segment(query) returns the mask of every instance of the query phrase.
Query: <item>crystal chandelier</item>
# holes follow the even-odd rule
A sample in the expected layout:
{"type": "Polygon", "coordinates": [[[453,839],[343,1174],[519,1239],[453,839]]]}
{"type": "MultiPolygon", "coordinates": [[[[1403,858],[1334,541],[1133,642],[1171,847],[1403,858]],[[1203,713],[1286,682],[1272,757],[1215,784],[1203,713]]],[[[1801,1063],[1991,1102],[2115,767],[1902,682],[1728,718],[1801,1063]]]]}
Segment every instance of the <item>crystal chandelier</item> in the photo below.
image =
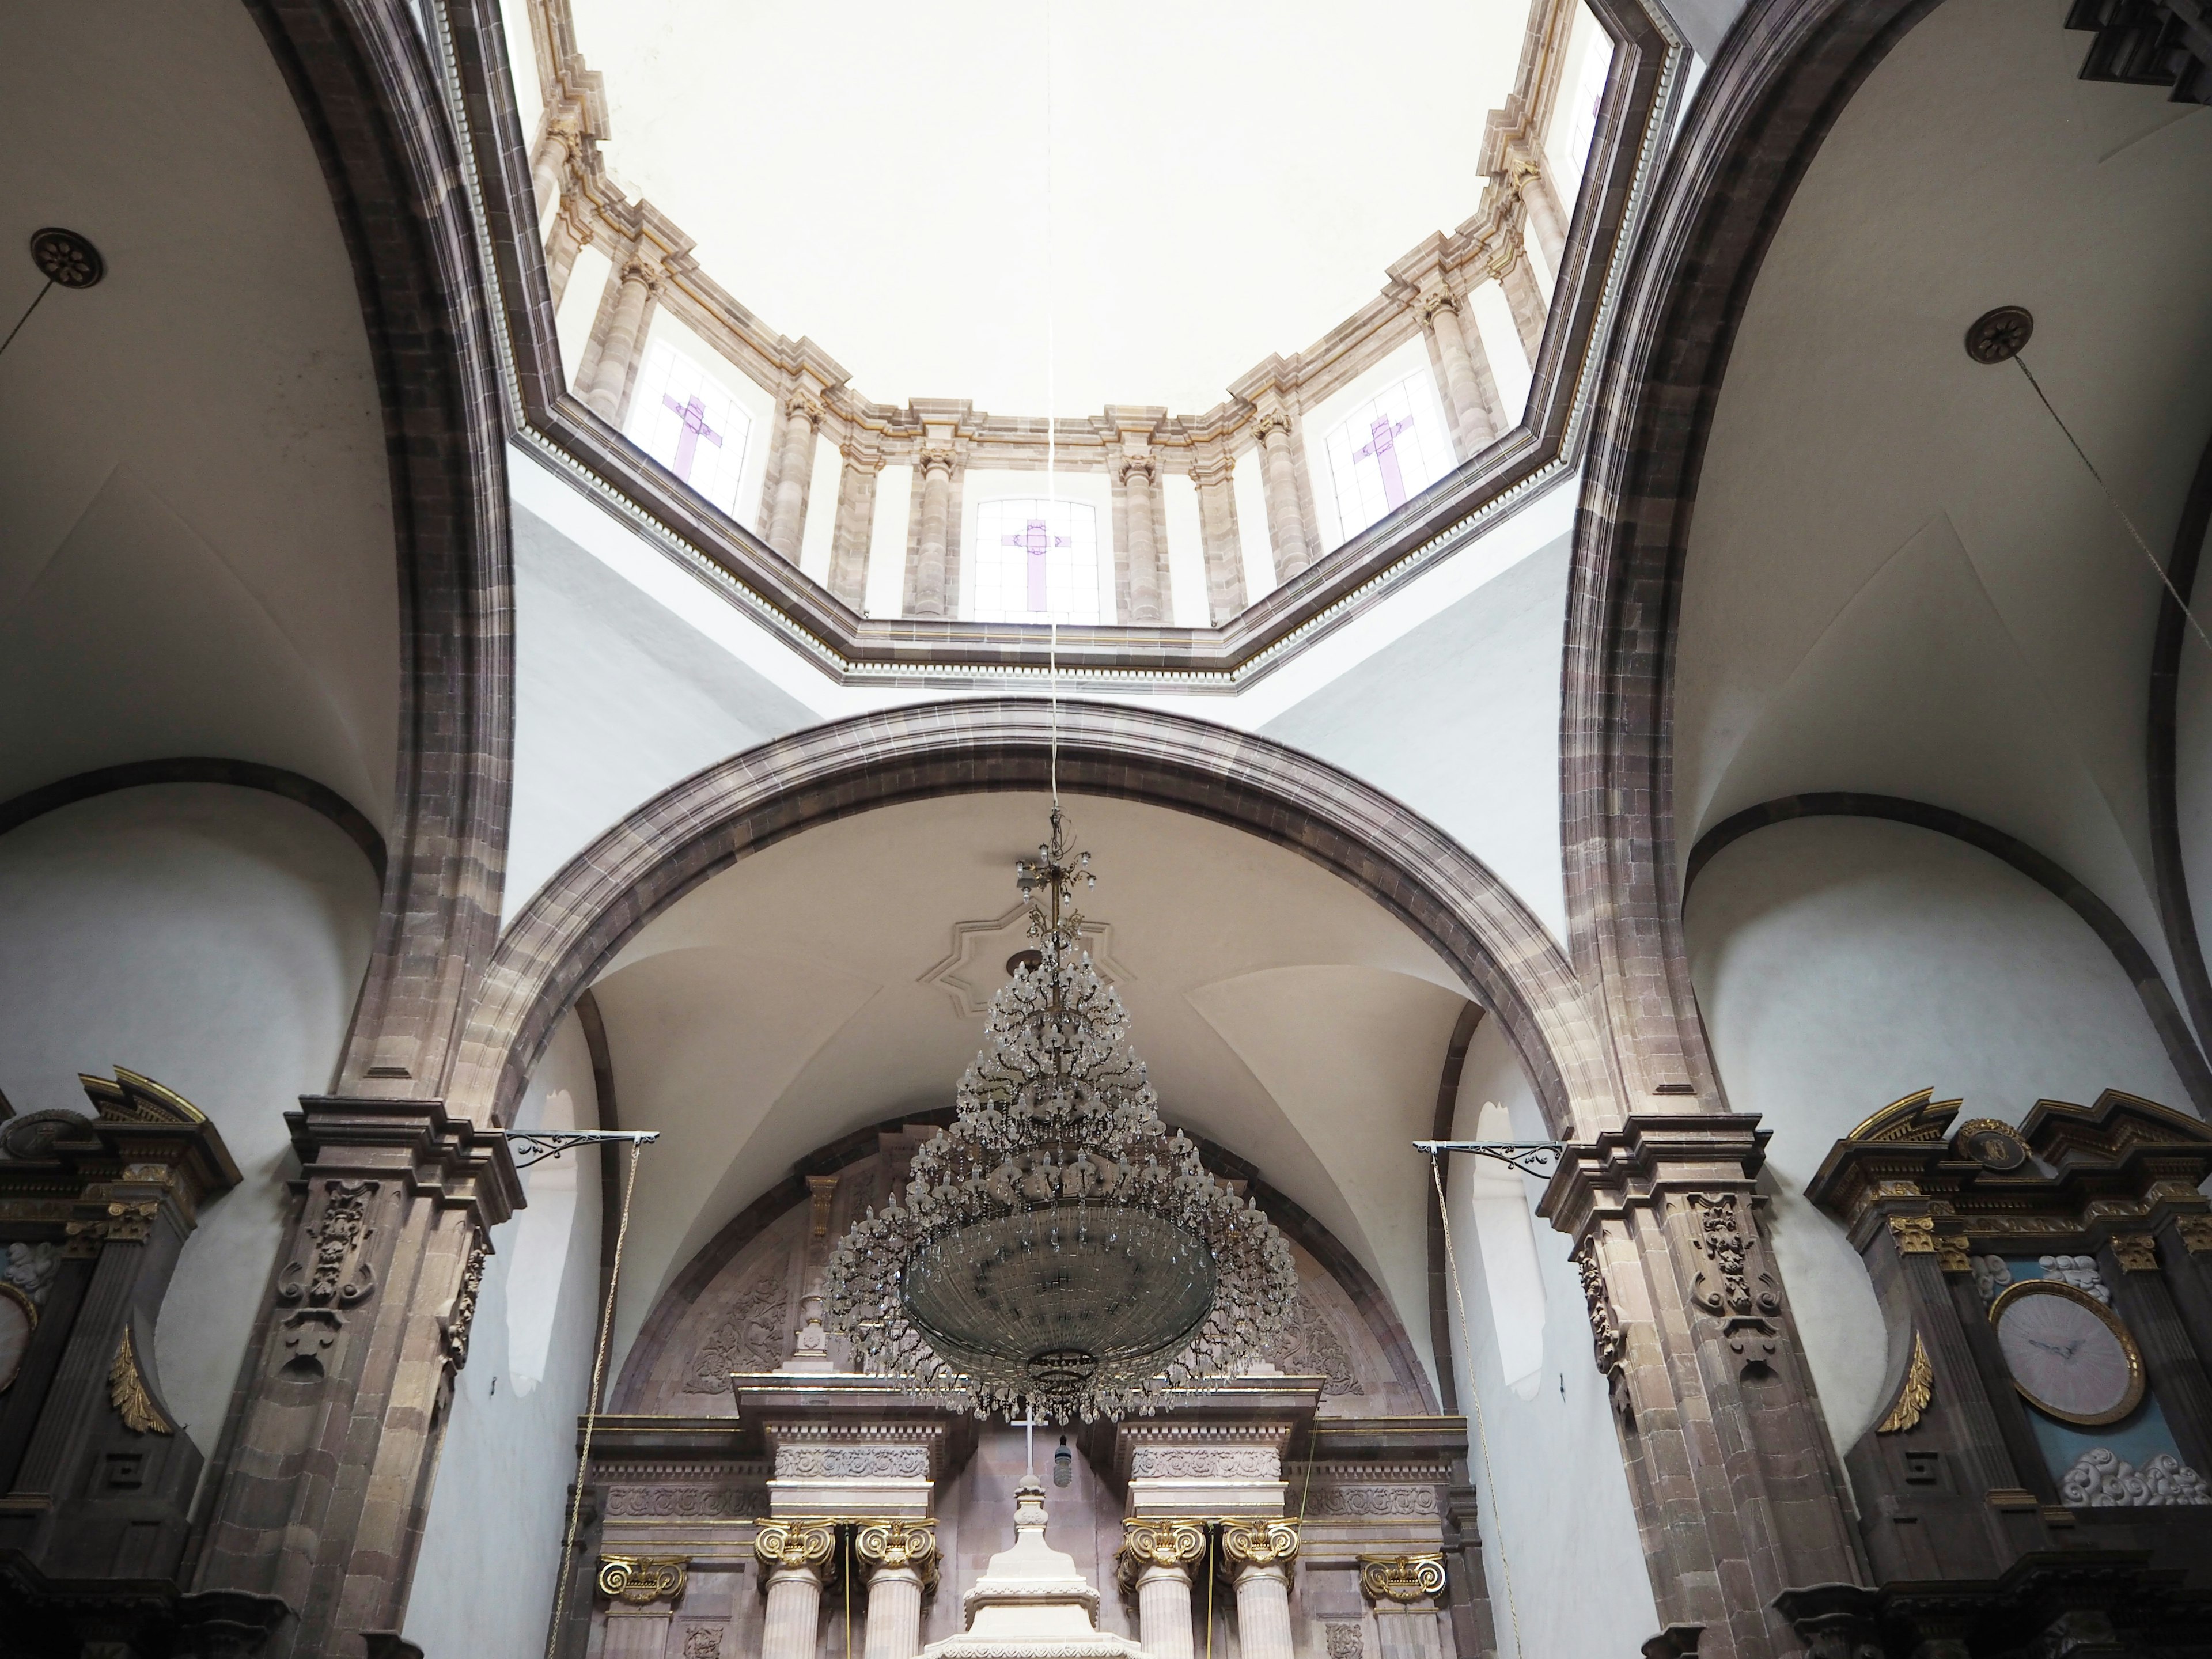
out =
{"type": "Polygon", "coordinates": [[[1072,889],[1095,884],[1088,853],[1071,856],[1062,813],[1053,807],[1050,841],[1016,866],[1036,945],[992,1002],[982,1048],[957,1087],[956,1122],[915,1153],[906,1192],[850,1229],[825,1269],[829,1325],[851,1338],[860,1363],[982,1413],[1022,1408],[1039,1421],[1148,1413],[1167,1395],[1202,1391],[1256,1356],[1282,1327],[1297,1285],[1290,1249],[1273,1224],[1201,1168],[1194,1144],[1163,1123],[1117,995],[1079,947],[1072,889]]]}

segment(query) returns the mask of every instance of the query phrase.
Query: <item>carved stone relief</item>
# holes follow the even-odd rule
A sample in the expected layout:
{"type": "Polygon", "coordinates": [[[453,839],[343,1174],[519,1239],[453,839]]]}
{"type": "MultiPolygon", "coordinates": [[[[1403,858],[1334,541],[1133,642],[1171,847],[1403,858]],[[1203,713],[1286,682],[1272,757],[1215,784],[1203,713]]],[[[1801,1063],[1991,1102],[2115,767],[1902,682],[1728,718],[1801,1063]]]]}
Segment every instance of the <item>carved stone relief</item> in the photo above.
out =
{"type": "MultiPolygon", "coordinates": [[[[1689,1213],[1696,1230],[1691,1243],[1704,1263],[1696,1272],[1691,1297],[1702,1311],[1722,1320],[1728,1345],[1743,1361],[1747,1371],[1771,1364],[1778,1350],[1780,1333],[1769,1321],[1781,1313],[1778,1281],[1763,1265],[1747,1202],[1740,1193],[1688,1194],[1689,1213]]],[[[1932,1254],[1935,1248],[1931,1238],[1924,1247],[1932,1254]]]]}
{"type": "Polygon", "coordinates": [[[683,1389],[685,1393],[724,1394],[729,1393],[731,1372],[773,1370],[784,1358],[785,1328],[790,1305],[788,1250],[771,1252],[745,1280],[723,1319],[714,1327],[696,1353],[683,1389]]]}
{"type": "Polygon", "coordinates": [[[1600,1373],[1612,1379],[1620,1376],[1626,1352],[1625,1339],[1597,1259],[1595,1237],[1587,1237],[1577,1245],[1571,1255],[1582,1283],[1593,1340],[1595,1359],[1600,1373]]]}
{"type": "Polygon", "coordinates": [[[921,1446],[872,1447],[780,1445],[775,1451],[775,1479],[928,1479],[930,1472],[928,1448],[921,1446]]]}
{"type": "Polygon", "coordinates": [[[1273,1449],[1231,1447],[1179,1447],[1138,1446],[1132,1454],[1132,1477],[1186,1479],[1238,1479],[1273,1480],[1280,1476],[1279,1455],[1273,1449]]]}
{"type": "Polygon", "coordinates": [[[2212,1504],[2212,1488],[2203,1475],[2183,1464],[2172,1453],[2157,1452],[2139,1469],[2101,1446],[2084,1452],[2060,1481],[2062,1500],[2069,1507],[2142,1507],[2212,1504]]]}
{"type": "Polygon", "coordinates": [[[276,1290],[281,1303],[350,1306],[366,1298],[374,1289],[374,1269],[366,1259],[366,1248],[374,1232],[368,1221],[368,1206],[380,1188],[378,1182],[327,1179],[321,1182],[322,1205],[302,1231],[302,1249],[287,1266],[276,1290]]]}
{"type": "Polygon", "coordinates": [[[1308,1515],[1328,1517],[1403,1517],[1431,1516],[1441,1512],[1437,1491],[1431,1486],[1316,1486],[1304,1502],[1308,1515]]]}
{"type": "Polygon", "coordinates": [[[1310,1290],[1302,1286],[1286,1324],[1267,1358],[1285,1372],[1298,1376],[1320,1376],[1325,1378],[1322,1392],[1324,1399],[1364,1394],[1349,1350],[1310,1290]]]}
{"type": "Polygon", "coordinates": [[[612,1486],[608,1494],[608,1512],[611,1517],[661,1517],[745,1520],[758,1516],[769,1509],[769,1495],[764,1486],[612,1486]]]}

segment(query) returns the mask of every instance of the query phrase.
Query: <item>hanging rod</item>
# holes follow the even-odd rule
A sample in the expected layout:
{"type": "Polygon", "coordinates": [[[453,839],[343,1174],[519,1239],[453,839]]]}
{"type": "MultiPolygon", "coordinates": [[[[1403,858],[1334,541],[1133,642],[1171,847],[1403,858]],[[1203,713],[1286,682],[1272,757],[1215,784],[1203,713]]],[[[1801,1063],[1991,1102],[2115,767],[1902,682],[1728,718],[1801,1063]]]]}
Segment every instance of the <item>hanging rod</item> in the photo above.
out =
{"type": "Polygon", "coordinates": [[[635,1147],[658,1139],[659,1131],[501,1131],[514,1154],[517,1170],[526,1170],[575,1147],[628,1140],[635,1147]]]}
{"type": "Polygon", "coordinates": [[[1565,1143],[1552,1141],[1525,1142],[1419,1140],[1412,1143],[1419,1150],[1434,1157],[1445,1152],[1464,1152],[1489,1158],[1504,1163],[1530,1176],[1547,1177],[1558,1170],[1565,1149],[1565,1143]]]}

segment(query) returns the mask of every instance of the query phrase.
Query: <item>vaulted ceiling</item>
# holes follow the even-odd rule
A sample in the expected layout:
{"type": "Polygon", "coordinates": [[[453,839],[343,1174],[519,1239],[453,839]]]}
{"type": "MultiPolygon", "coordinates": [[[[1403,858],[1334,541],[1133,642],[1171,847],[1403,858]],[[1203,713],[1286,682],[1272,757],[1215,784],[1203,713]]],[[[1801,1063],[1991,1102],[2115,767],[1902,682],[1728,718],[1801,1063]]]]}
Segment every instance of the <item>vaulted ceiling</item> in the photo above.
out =
{"type": "Polygon", "coordinates": [[[230,0],[187,0],[152,7],[87,3],[10,8],[0,64],[0,120],[13,161],[0,188],[0,331],[14,325],[42,284],[26,250],[34,230],[58,224],[87,234],[106,258],[107,276],[94,289],[48,293],[0,360],[0,799],[94,767],[180,756],[212,756],[289,768],[339,791],[381,826],[391,810],[398,715],[398,593],[383,419],[353,276],[323,174],[292,96],[250,12],[230,0]]]}

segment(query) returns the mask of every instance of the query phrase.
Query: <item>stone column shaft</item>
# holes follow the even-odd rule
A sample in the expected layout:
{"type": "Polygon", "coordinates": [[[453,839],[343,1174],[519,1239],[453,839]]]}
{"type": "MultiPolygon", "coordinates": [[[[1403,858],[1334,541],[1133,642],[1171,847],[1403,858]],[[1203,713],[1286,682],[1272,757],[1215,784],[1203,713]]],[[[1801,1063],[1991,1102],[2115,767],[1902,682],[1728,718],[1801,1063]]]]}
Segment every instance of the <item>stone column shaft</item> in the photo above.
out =
{"type": "Polygon", "coordinates": [[[921,1572],[910,1566],[878,1568],[869,1580],[863,1659],[915,1659],[920,1650],[921,1619],[924,1585],[921,1572]]]}
{"type": "Polygon", "coordinates": [[[1540,354],[1547,308],[1532,268],[1522,248],[1516,231],[1504,254],[1492,267],[1509,305],[1523,349],[1532,368],[1540,354]]]}
{"type": "Polygon", "coordinates": [[[1452,411],[1457,457],[1462,462],[1479,453],[1504,428],[1497,386],[1479,339],[1469,340],[1470,326],[1462,319],[1456,301],[1448,290],[1437,289],[1422,299],[1425,319],[1443,368],[1446,396],[1452,411]]]}
{"type": "Polygon", "coordinates": [[[1153,463],[1147,457],[1132,456],[1121,462],[1121,475],[1124,486],[1124,529],[1128,573],[1129,615],[1120,619],[1123,623],[1157,624],[1165,620],[1161,566],[1153,520],[1153,463]]]}
{"type": "Polygon", "coordinates": [[[1140,1642],[1150,1659],[1194,1659],[1194,1649],[1190,1573],[1187,1567],[1153,1565],[1144,1569],[1137,1582],[1140,1642]]]}
{"type": "Polygon", "coordinates": [[[1546,170],[1533,161],[1522,161],[1517,185],[1526,210],[1528,225],[1551,269],[1556,273],[1561,266],[1569,226],[1562,203],[1546,170]]]}
{"type": "Polygon", "coordinates": [[[607,422],[619,426],[630,374],[644,338],[646,318],[658,282],[645,262],[633,258],[623,266],[605,331],[595,355],[589,354],[589,380],[579,386],[586,404],[607,422]]]}
{"type": "Polygon", "coordinates": [[[926,451],[921,457],[923,483],[921,523],[914,588],[914,616],[942,619],[951,615],[946,591],[949,505],[952,456],[950,451],[926,451]]]}
{"type": "Polygon", "coordinates": [[[1258,427],[1277,582],[1285,582],[1311,563],[1310,548],[1300,505],[1290,418],[1278,410],[1261,416],[1258,427]]]}
{"type": "Polygon", "coordinates": [[[1233,457],[1212,454],[1194,465],[1193,476],[1197,487],[1207,586],[1209,620],[1216,627],[1224,626],[1246,606],[1247,600],[1241,542],[1233,494],[1233,457]]]}
{"type": "Polygon", "coordinates": [[[768,1577],[761,1659],[815,1659],[823,1582],[811,1567],[775,1569],[768,1577]]]}
{"type": "Polygon", "coordinates": [[[558,129],[548,131],[539,144],[532,161],[532,185],[536,210],[540,222],[561,196],[562,178],[568,155],[567,136],[558,129]]]}
{"type": "Polygon", "coordinates": [[[578,254],[589,240],[577,204],[568,203],[555,217],[548,235],[545,252],[546,266],[552,305],[557,313],[578,254]]]}
{"type": "Polygon", "coordinates": [[[1235,1580],[1241,1659],[1294,1659],[1287,1572],[1283,1564],[1241,1566],[1235,1580]]]}
{"type": "Polygon", "coordinates": [[[805,393],[794,393],[786,403],[777,476],[769,514],[768,541],[773,550],[795,564],[799,558],[813,464],[816,429],[822,415],[820,405],[805,393]]]}
{"type": "Polygon", "coordinates": [[[881,456],[854,449],[847,451],[841,473],[832,539],[832,552],[829,586],[833,595],[857,612],[863,609],[872,545],[877,488],[882,465],[881,456]]]}

